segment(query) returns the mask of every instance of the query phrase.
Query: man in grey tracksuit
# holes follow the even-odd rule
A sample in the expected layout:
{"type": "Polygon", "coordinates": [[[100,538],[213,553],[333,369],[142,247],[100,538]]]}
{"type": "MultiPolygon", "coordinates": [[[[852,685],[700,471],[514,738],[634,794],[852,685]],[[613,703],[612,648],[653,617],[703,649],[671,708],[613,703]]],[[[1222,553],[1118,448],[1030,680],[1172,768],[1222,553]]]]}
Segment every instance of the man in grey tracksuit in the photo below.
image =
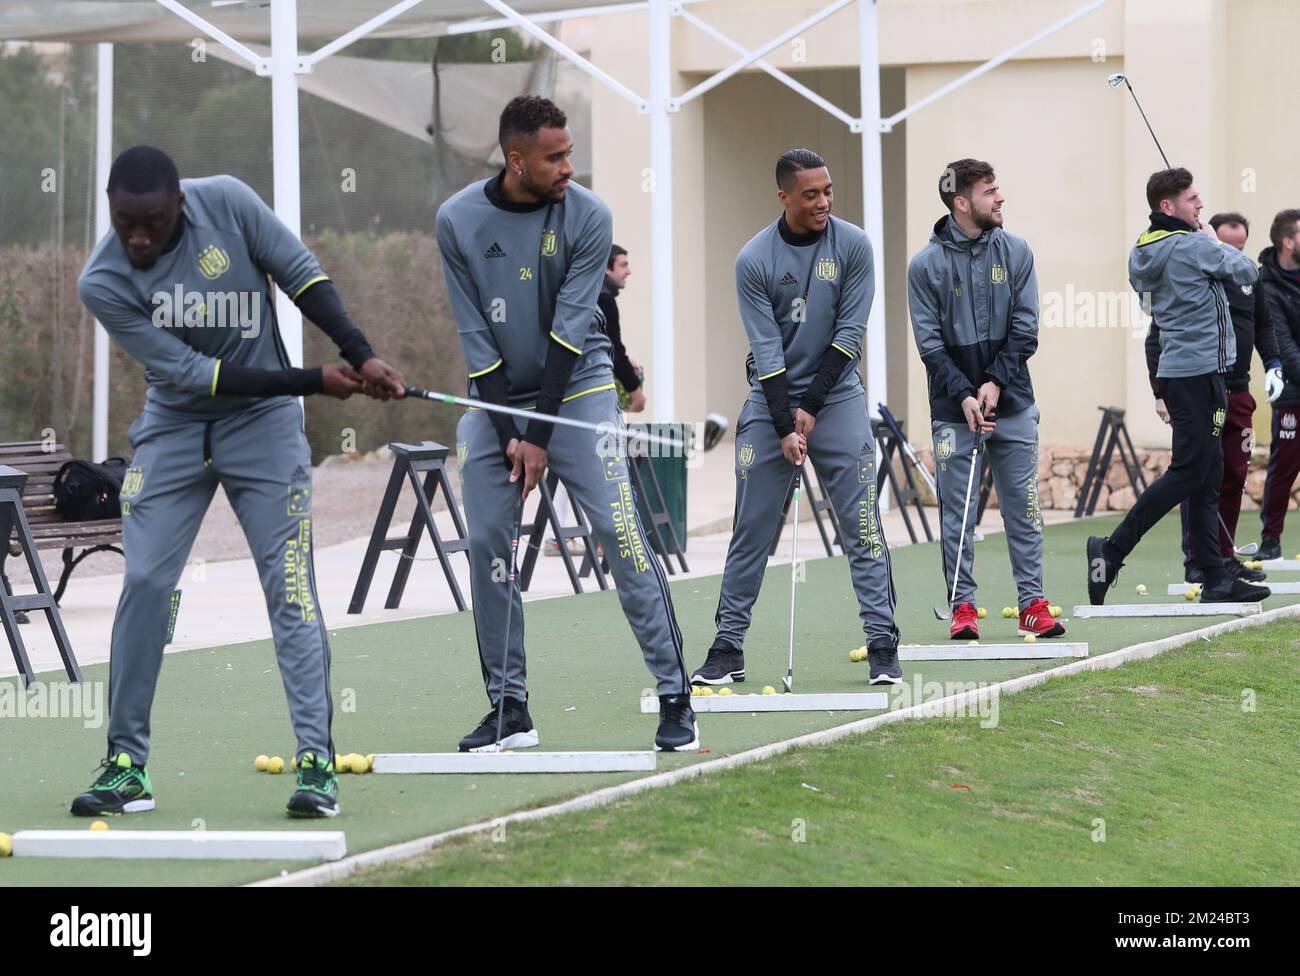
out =
{"type": "Polygon", "coordinates": [[[1176,168],[1155,172],[1146,184],[1151,223],[1129,254],[1129,280],[1150,315],[1159,325],[1160,352],[1156,375],[1170,419],[1173,447],[1170,468],[1143,492],[1116,530],[1108,538],[1090,537],[1087,543],[1089,599],[1094,606],[1102,604],[1127,556],[1151,527],[1185,499],[1189,502],[1188,519],[1196,560],[1205,577],[1200,602],[1258,601],[1271,593],[1240,578],[1226,566],[1219,550],[1219,492],[1224,467],[1220,439],[1229,414],[1225,376],[1236,362],[1237,346],[1223,282],[1252,285],[1259,275],[1255,263],[1241,251],[1220,241],[1214,231],[1198,221],[1202,205],[1189,170],[1176,168]]]}
{"type": "Polygon", "coordinates": [[[153,810],[154,798],[145,768],[150,748],[150,715],[168,627],[173,592],[218,483],[223,487],[242,525],[260,575],[297,744],[298,783],[288,810],[297,816],[333,816],[339,812],[333,758],[328,645],[312,569],[311,458],[297,396],[321,393],[343,398],[375,382],[397,396],[403,393],[400,375],[376,358],[315,258],[248,186],[228,175],[178,181],[174,163],[158,149],[134,146],[115,160],[107,185],[114,228],[95,247],[78,282],[79,296],[116,342],[145,368],[149,385],[144,410],[128,431],[133,455],[120,490],[126,570],[111,640],[108,757],[98,781],[72,803],[76,815],[99,815],[153,810]],[[350,364],[308,369],[292,368],[278,333],[272,280],[336,343],[350,364]]]}
{"type": "Polygon", "coordinates": [[[806,457],[810,459],[837,512],[869,654],[872,684],[900,681],[890,556],[878,510],[873,439],[858,367],[864,333],[875,289],[872,246],[864,230],[830,215],[832,192],[826,162],[812,150],[798,149],[781,155],[775,172],[784,213],[747,243],[736,260],[736,281],[741,318],[750,344],[747,368],[751,389],[739,417],[736,438],[736,504],[716,618],[717,632],[704,664],[692,676],[695,683],[713,685],[745,680],[743,646],[775,533],[779,532],[783,502],[806,457]]]}
{"type": "Polygon", "coordinates": [[[949,164],[939,182],[940,195],[950,213],[935,224],[931,240],[909,264],[909,308],[916,344],[927,371],[941,526],[941,546],[947,593],[952,596],[950,637],[957,640],[979,637],[972,537],[977,505],[972,477],[972,454],[978,444],[981,465],[986,452],[991,465],[1018,595],[1019,633],[1041,637],[1061,636],[1065,628],[1052,617],[1043,589],[1043,531],[1038,492],[1038,413],[1027,364],[1038,345],[1038,290],[1033,255],[1026,241],[1002,229],[1002,195],[990,164],[965,158],[949,164]]]}
{"type": "Polygon", "coordinates": [[[437,214],[437,239],[474,398],[610,426],[605,434],[535,421],[520,424],[508,414],[472,409],[461,419],[457,434],[469,535],[473,607],[482,673],[493,711],[459,744],[462,752],[533,746],[539,741],[528,709],[521,596],[502,571],[511,556],[511,528],[522,490],[530,490],[550,464],[587,515],[609,561],[621,604],[658,686],[661,713],[656,749],[679,750],[699,748],[680,636],[664,572],[641,531],[629,477],[607,335],[596,306],[613,237],[610,209],[591,191],[569,182],[571,139],[564,114],[546,99],[525,95],[509,102],[500,119],[501,146],[508,164],[499,176],[472,184],[445,202],[437,214]],[[498,706],[503,728],[498,743],[498,706]]]}

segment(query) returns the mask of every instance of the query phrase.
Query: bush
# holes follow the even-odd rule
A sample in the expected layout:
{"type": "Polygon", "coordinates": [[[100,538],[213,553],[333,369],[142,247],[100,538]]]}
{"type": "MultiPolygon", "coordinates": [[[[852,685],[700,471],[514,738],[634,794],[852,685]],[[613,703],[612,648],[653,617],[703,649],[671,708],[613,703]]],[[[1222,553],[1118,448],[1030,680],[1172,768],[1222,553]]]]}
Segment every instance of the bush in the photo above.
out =
{"type": "MultiPolygon", "coordinates": [[[[75,284],[87,254],[80,247],[0,247],[0,369],[0,441],[40,440],[46,427],[77,456],[89,458],[93,445],[93,320],[76,295],[75,284]]],[[[325,233],[307,241],[378,354],[416,385],[458,394],[464,390],[465,370],[433,237],[411,232],[377,235],[325,233]]],[[[306,402],[307,431],[315,462],[349,448],[366,452],[391,441],[437,440],[451,445],[459,412],[422,402],[381,403],[356,396],[346,402],[310,396],[306,402]]],[[[109,455],[130,455],[125,433],[144,403],[143,368],[110,342],[109,455]]],[[[304,320],[304,364],[313,365],[338,361],[337,351],[325,335],[304,320]]]]}

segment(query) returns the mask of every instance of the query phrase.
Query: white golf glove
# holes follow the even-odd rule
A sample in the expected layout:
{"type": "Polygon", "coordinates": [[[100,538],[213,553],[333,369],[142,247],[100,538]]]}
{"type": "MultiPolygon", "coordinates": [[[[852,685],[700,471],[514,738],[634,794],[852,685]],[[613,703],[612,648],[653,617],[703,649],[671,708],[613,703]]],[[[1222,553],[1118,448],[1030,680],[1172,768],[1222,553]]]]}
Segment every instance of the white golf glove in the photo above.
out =
{"type": "Polygon", "coordinates": [[[1275,367],[1266,371],[1265,378],[1265,390],[1268,402],[1275,402],[1282,394],[1285,384],[1281,367],[1275,367]]]}

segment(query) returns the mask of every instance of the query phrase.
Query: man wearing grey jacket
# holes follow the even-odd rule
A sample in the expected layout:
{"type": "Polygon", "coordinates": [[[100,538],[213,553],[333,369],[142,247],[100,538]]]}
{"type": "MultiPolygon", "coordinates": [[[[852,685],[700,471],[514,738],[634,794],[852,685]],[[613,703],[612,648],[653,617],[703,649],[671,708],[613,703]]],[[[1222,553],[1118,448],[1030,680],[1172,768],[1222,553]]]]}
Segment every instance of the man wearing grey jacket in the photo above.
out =
{"type": "Polygon", "coordinates": [[[1056,638],[1066,631],[1051,613],[1043,589],[1043,532],[1037,484],[1039,415],[1026,362],[1038,348],[1038,297],[1033,255],[1026,241],[1002,230],[1002,196],[990,163],[964,158],[947,165],[939,181],[939,195],[950,213],[936,222],[931,240],[909,263],[909,306],[915,341],[927,371],[940,513],[943,564],[948,593],[953,594],[951,639],[979,638],[971,539],[976,506],[965,502],[974,448],[978,442],[989,454],[1018,594],[1019,634],[1056,638]],[[956,558],[966,513],[960,566],[956,558]]]}
{"type": "Polygon", "coordinates": [[[1102,604],[1125,559],[1151,527],[1186,498],[1189,502],[1188,518],[1197,561],[1205,579],[1201,602],[1259,601],[1271,595],[1267,588],[1250,584],[1228,571],[1219,552],[1218,505],[1224,462],[1219,442],[1228,416],[1225,375],[1235,363],[1237,349],[1223,281],[1252,285],[1259,276],[1255,264],[1240,250],[1223,244],[1212,229],[1198,221],[1202,203],[1189,170],[1174,167],[1151,175],[1145,192],[1152,212],[1150,227],[1139,238],[1129,257],[1129,279],[1152,318],[1160,323],[1160,356],[1156,373],[1174,432],[1171,467],[1143,493],[1110,538],[1090,537],[1087,543],[1089,600],[1094,605],[1102,604]]]}

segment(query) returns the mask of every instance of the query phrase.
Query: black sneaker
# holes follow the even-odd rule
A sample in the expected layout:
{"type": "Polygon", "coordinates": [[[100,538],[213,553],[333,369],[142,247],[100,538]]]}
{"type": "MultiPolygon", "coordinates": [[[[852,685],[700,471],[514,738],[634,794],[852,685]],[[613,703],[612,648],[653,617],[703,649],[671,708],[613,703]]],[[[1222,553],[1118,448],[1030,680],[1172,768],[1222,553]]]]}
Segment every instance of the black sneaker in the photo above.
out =
{"type": "Polygon", "coordinates": [[[539,737],[525,703],[506,697],[501,732],[502,737],[499,747],[497,743],[498,712],[495,708],[485,715],[475,730],[461,740],[459,744],[459,752],[488,752],[508,749],[532,747],[539,745],[539,737]]]}
{"type": "Polygon", "coordinates": [[[660,720],[654,747],[655,751],[694,751],[700,748],[698,724],[688,695],[678,694],[676,695],[660,695],[660,720]]]}
{"type": "Polygon", "coordinates": [[[691,680],[692,685],[723,685],[744,682],[745,674],[743,652],[725,645],[715,645],[708,650],[705,663],[693,673],[691,680]]]}
{"type": "Polygon", "coordinates": [[[1205,576],[1203,570],[1198,566],[1185,566],[1184,579],[1185,583],[1190,584],[1203,585],[1205,582],[1205,576]]]}
{"type": "Polygon", "coordinates": [[[101,761],[101,773],[90,789],[75,797],[71,805],[71,814],[78,816],[100,816],[144,812],[155,810],[155,802],[149,778],[144,767],[134,765],[127,753],[121,753],[114,758],[107,758],[101,761]]]}
{"type": "Polygon", "coordinates": [[[1109,545],[1107,540],[1097,537],[1090,536],[1086,544],[1087,566],[1087,588],[1090,604],[1096,606],[1103,604],[1108,590],[1114,585],[1123,563],[1120,559],[1111,557],[1107,552],[1109,545]]]}
{"type": "Polygon", "coordinates": [[[1228,561],[1230,562],[1228,568],[1236,577],[1249,583],[1263,583],[1267,578],[1267,574],[1261,570],[1249,569],[1242,563],[1234,559],[1228,561]]]}
{"type": "Polygon", "coordinates": [[[1259,602],[1271,596],[1271,591],[1266,587],[1255,585],[1230,574],[1223,578],[1205,586],[1200,595],[1200,603],[1259,602]]]}
{"type": "Polygon", "coordinates": [[[332,760],[306,752],[297,766],[297,788],[287,805],[290,816],[306,818],[329,817],[337,816],[341,809],[338,802],[339,783],[332,760]]]}
{"type": "Polygon", "coordinates": [[[1255,557],[1257,559],[1262,561],[1269,560],[1282,559],[1282,554],[1280,540],[1264,534],[1261,538],[1255,557]]]}
{"type": "Polygon", "coordinates": [[[870,684],[901,684],[903,674],[899,661],[896,643],[883,641],[868,646],[868,659],[870,670],[870,684]]]}

